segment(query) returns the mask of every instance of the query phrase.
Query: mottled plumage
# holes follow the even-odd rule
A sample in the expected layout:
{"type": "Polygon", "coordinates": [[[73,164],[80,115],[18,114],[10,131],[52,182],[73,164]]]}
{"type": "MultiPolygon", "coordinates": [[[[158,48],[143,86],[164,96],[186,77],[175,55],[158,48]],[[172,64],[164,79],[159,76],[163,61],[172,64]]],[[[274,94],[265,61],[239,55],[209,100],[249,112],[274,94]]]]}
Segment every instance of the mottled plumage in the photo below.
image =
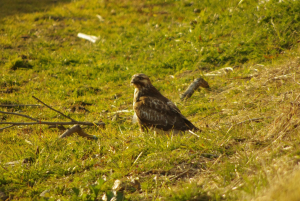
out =
{"type": "Polygon", "coordinates": [[[180,111],[175,104],[161,94],[151,83],[149,77],[144,74],[135,74],[132,78],[131,83],[135,88],[133,103],[133,108],[135,112],[136,117],[141,130],[142,131],[154,128],[159,130],[168,131],[173,130],[174,133],[177,133],[181,131],[188,131],[186,130],[198,131],[199,129],[183,116],[180,111]]]}

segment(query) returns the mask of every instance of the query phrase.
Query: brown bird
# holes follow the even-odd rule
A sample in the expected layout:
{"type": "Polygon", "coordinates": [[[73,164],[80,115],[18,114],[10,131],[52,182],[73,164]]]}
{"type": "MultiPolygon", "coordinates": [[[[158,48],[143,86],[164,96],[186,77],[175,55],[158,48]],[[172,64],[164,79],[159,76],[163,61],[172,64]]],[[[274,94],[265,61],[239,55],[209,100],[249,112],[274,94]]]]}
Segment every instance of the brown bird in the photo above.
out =
{"type": "Polygon", "coordinates": [[[141,131],[143,132],[149,129],[153,129],[157,131],[173,131],[174,134],[178,133],[182,131],[199,131],[199,129],[192,124],[187,118],[182,115],[180,111],[175,104],[165,97],[152,85],[150,80],[148,76],[144,74],[136,74],[132,76],[131,84],[135,87],[133,103],[133,108],[141,131]]]}

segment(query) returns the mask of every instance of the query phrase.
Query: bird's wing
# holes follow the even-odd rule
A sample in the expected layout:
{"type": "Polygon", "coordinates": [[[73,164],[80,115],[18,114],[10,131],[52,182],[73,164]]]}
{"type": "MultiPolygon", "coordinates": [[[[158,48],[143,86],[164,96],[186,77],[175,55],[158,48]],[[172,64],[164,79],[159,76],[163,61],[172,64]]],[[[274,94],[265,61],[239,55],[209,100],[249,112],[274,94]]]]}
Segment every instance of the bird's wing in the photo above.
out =
{"type": "Polygon", "coordinates": [[[191,130],[198,131],[199,129],[195,126],[183,115],[182,115],[180,111],[174,103],[170,101],[167,102],[167,103],[173,111],[177,113],[180,117],[181,121],[182,119],[184,123],[183,125],[182,123],[178,125],[179,127],[175,126],[179,129],[182,130],[191,130]]]}
{"type": "Polygon", "coordinates": [[[170,101],[168,101],[167,104],[169,105],[170,109],[171,109],[175,112],[179,114],[181,114],[181,112],[180,111],[174,103],[170,101]]]}
{"type": "Polygon", "coordinates": [[[149,126],[153,126],[164,130],[168,130],[173,128],[175,124],[181,121],[181,120],[180,116],[176,110],[172,109],[170,105],[165,102],[155,98],[151,97],[141,97],[134,105],[134,109],[136,113],[137,116],[142,123],[143,124],[149,126]]]}

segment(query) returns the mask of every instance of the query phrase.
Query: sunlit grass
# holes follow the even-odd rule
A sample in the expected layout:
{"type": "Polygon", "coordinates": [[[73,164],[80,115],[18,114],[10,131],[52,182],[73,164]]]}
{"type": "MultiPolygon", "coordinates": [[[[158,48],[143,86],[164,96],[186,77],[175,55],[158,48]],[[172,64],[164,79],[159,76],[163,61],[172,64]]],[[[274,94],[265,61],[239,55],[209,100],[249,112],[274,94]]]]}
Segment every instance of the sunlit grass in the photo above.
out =
{"type": "MultiPolygon", "coordinates": [[[[64,139],[57,139],[62,131],[41,125],[7,128],[0,134],[0,190],[13,200],[33,200],[44,199],[39,195],[46,190],[45,199],[59,200],[100,200],[105,192],[109,198],[115,181],[120,180],[129,188],[122,193],[128,200],[246,200],[264,195],[264,189],[272,185],[273,177],[287,175],[295,168],[299,157],[299,112],[298,105],[299,83],[298,16],[299,10],[299,1],[268,2],[246,1],[148,1],[44,1],[17,1],[0,8],[0,47],[1,51],[0,70],[0,104],[37,104],[32,95],[77,120],[94,122],[101,121],[106,123],[106,129],[95,127],[85,128],[86,132],[100,138],[96,141],[90,141],[75,135],[64,139]],[[199,138],[188,133],[181,135],[156,135],[152,133],[140,133],[137,125],[131,123],[132,112],[119,114],[118,118],[114,118],[114,112],[121,110],[132,110],[133,88],[128,84],[132,75],[141,72],[149,75],[153,83],[163,94],[176,103],[184,115],[202,130],[199,138]],[[201,76],[209,83],[211,90],[197,90],[188,101],[180,101],[179,94],[183,92],[194,78],[201,76]],[[204,73],[229,66],[233,68],[233,72],[216,77],[204,77],[204,73]],[[95,44],[77,37],[78,32],[98,36],[99,40],[95,44]],[[134,189],[130,183],[132,179],[138,179],[141,189],[134,189]],[[76,105],[83,106],[86,110],[71,110],[76,105]],[[100,21],[96,15],[101,15],[105,21],[100,21]],[[6,163],[20,161],[11,166],[6,163]],[[30,162],[24,163],[24,158],[30,162]]],[[[68,121],[45,107],[22,107],[10,108],[0,107],[1,111],[16,112],[49,121],[68,121]]],[[[0,121],[24,122],[28,120],[21,117],[0,114],[0,121]]]]}

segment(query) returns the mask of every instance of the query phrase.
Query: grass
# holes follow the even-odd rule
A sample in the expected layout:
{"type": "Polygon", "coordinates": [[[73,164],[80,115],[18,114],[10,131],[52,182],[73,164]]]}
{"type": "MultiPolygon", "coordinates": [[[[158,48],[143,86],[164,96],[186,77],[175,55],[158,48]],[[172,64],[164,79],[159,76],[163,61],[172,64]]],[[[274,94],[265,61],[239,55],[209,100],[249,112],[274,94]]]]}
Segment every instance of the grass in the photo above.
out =
{"type": "MultiPolygon", "coordinates": [[[[298,39],[300,5],[299,1],[270,2],[254,1],[220,1],[214,0],[197,2],[152,0],[146,1],[42,1],[20,1],[13,3],[3,0],[0,18],[0,47],[1,51],[0,104],[36,104],[33,95],[77,120],[95,122],[101,120],[107,124],[105,129],[94,127],[84,128],[87,133],[98,136],[99,140],[91,141],[75,136],[58,140],[61,131],[40,125],[8,128],[0,134],[0,191],[5,193],[11,200],[100,200],[104,194],[110,199],[113,195],[113,185],[120,180],[119,200],[258,200],[275,197],[284,199],[287,195],[278,193],[278,187],[296,192],[297,176],[297,165],[299,161],[299,52],[298,39]],[[115,119],[113,112],[132,109],[133,89],[128,85],[132,75],[141,72],[149,75],[154,85],[165,95],[177,104],[185,116],[204,131],[198,137],[188,134],[177,136],[140,133],[137,125],[131,123],[132,113],[122,113],[115,119]],[[211,87],[211,91],[200,90],[185,102],[180,101],[179,96],[193,79],[203,75],[211,87]],[[233,67],[233,72],[217,77],[205,77],[206,73],[228,66],[233,67]],[[77,32],[101,37],[95,44],[77,37],[77,32]],[[29,163],[19,163],[13,166],[5,164],[29,158],[29,163]],[[73,109],[80,105],[89,111],[73,109]],[[100,15],[105,19],[102,23],[95,15],[100,15]],[[256,122],[249,120],[259,118],[256,122]]],[[[20,112],[46,121],[64,121],[62,117],[47,108],[24,107],[12,108],[1,107],[2,111],[20,112]]],[[[0,115],[0,121],[28,121],[16,116],[0,115]]],[[[293,193],[288,193],[293,200],[293,193]]]]}

